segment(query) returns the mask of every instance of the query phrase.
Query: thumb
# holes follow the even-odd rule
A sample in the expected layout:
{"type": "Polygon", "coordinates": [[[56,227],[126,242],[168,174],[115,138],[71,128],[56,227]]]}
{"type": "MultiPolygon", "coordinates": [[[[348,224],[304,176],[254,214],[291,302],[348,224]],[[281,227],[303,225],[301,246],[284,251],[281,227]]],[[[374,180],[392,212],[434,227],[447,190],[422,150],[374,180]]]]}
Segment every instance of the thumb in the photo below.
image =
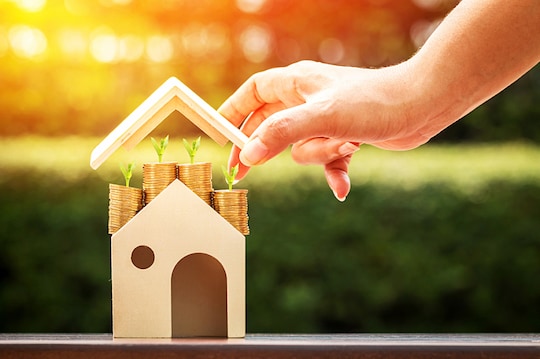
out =
{"type": "Polygon", "coordinates": [[[321,113],[322,111],[312,104],[305,103],[300,105],[277,112],[267,118],[260,125],[251,136],[249,141],[245,145],[240,154],[240,161],[247,166],[259,165],[264,163],[283,151],[291,144],[301,140],[316,137],[332,137],[333,133],[329,133],[330,128],[321,113]]]}

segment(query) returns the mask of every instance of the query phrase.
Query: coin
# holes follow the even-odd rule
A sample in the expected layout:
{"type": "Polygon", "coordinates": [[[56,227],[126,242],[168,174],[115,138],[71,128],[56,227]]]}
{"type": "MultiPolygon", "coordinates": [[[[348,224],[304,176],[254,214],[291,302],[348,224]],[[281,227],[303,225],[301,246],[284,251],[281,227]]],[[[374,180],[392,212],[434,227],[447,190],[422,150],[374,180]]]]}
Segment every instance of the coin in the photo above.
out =
{"type": "Polygon", "coordinates": [[[245,235],[249,235],[249,229],[248,222],[249,218],[247,213],[248,209],[247,196],[248,191],[244,189],[238,189],[234,190],[216,190],[213,194],[213,205],[215,210],[241,233],[245,235]]]}
{"type": "Polygon", "coordinates": [[[109,184],[109,210],[108,233],[113,234],[126,224],[143,206],[143,191],[138,188],[129,187],[113,184],[109,184]]]}
{"type": "Polygon", "coordinates": [[[247,193],[246,189],[224,190],[214,191],[212,184],[212,166],[209,162],[190,164],[178,164],[174,161],[164,163],[148,163],[143,165],[143,189],[110,184],[109,189],[109,233],[113,234],[130,220],[144,205],[149,203],[171,183],[177,178],[202,199],[240,232],[245,235],[249,235],[247,193]]]}
{"type": "Polygon", "coordinates": [[[148,163],[143,165],[143,181],[144,201],[145,205],[149,203],[171,183],[177,178],[176,162],[165,162],[161,163],[148,163]]]}
{"type": "Polygon", "coordinates": [[[212,181],[212,165],[208,162],[199,162],[201,163],[187,164],[177,164],[178,179],[182,182],[210,206],[212,206],[212,194],[213,190],[212,181]]]}

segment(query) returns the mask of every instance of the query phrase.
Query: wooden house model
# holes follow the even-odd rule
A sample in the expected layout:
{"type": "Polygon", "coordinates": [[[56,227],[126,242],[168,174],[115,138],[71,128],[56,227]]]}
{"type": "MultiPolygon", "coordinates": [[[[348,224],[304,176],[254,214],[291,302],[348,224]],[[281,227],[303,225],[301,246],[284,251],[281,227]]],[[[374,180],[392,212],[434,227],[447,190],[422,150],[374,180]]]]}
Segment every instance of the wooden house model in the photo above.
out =
{"type": "MultiPolygon", "coordinates": [[[[216,337],[245,337],[245,236],[179,180],[175,180],[111,237],[112,308],[113,312],[113,337],[125,338],[216,337]]],[[[95,148],[91,156],[91,167],[96,169],[116,150],[121,146],[132,148],[143,139],[173,111],[178,110],[217,142],[223,145],[229,140],[241,148],[248,138],[177,79],[171,77],[149,97],[95,148]]]]}

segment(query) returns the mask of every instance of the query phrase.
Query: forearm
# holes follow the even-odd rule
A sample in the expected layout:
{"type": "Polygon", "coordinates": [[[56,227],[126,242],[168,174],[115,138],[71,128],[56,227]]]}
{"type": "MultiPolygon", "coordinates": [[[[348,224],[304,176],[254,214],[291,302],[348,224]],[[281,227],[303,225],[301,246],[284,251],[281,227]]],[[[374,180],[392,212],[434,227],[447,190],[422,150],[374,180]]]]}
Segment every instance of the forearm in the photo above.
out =
{"type": "Polygon", "coordinates": [[[460,118],[502,90],[538,63],[540,59],[540,0],[463,0],[447,17],[418,52],[407,63],[413,75],[414,85],[422,99],[418,115],[433,124],[435,134],[460,118]]]}

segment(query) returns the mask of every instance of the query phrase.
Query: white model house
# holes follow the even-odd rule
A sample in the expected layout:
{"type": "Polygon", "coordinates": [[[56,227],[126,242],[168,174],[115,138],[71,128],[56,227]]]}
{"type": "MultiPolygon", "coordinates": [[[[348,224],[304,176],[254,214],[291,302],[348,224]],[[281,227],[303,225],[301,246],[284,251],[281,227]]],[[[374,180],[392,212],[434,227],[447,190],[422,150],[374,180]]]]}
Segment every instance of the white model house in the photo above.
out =
{"type": "MultiPolygon", "coordinates": [[[[245,337],[245,237],[233,226],[179,180],[175,180],[111,237],[112,304],[113,312],[113,336],[125,338],[161,338],[201,336],[222,337],[245,337]]],[[[95,170],[120,146],[131,148],[142,140],[173,111],[178,110],[217,142],[223,145],[229,140],[241,148],[248,138],[220,115],[176,78],[170,78],[149,97],[95,148],[91,156],[91,165],[95,170]]]]}

